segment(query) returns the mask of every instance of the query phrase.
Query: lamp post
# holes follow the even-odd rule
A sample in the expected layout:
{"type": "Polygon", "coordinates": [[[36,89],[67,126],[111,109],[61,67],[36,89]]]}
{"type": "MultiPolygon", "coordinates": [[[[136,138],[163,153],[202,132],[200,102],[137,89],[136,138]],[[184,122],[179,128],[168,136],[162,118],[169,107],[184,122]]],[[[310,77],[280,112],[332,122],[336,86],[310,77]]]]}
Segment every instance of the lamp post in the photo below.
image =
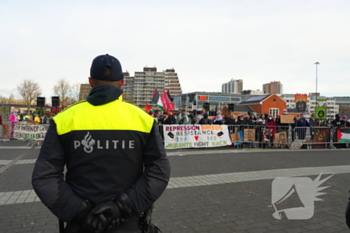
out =
{"type": "Polygon", "coordinates": [[[317,99],[317,90],[318,92],[317,87],[318,71],[318,65],[321,63],[318,62],[313,63],[316,65],[316,95],[315,99],[317,99]]]}

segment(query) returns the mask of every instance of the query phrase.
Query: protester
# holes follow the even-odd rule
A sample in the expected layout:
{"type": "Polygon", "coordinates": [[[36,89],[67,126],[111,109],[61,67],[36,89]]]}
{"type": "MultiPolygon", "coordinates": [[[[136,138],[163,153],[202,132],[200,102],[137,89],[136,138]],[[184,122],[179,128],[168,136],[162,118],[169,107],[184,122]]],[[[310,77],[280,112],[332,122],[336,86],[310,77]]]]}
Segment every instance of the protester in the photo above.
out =
{"type": "Polygon", "coordinates": [[[342,126],[345,127],[346,127],[347,121],[347,117],[348,116],[344,115],[342,117],[342,126]]]}
{"type": "Polygon", "coordinates": [[[276,130],[276,123],[272,116],[273,115],[269,115],[267,119],[267,125],[266,123],[267,127],[265,128],[264,137],[264,141],[268,142],[272,142],[274,141],[274,137],[276,130]]]}
{"type": "MultiPolygon", "coordinates": [[[[338,142],[340,138],[338,136],[338,132],[340,132],[342,127],[343,129],[346,125],[346,122],[343,117],[342,119],[339,114],[336,114],[335,119],[331,123],[334,128],[333,138],[333,142],[338,142]]],[[[345,146],[345,144],[343,143],[338,143],[334,145],[337,148],[344,148],[345,146]]]]}
{"type": "Polygon", "coordinates": [[[36,124],[39,124],[41,121],[39,117],[37,116],[37,112],[35,111],[34,110],[32,118],[35,123],[36,121],[36,124]]]}
{"type": "Polygon", "coordinates": [[[41,120],[41,124],[47,124],[47,118],[45,114],[42,114],[40,118],[41,120]]]}
{"type": "Polygon", "coordinates": [[[335,120],[334,120],[330,123],[334,126],[332,127],[339,128],[343,127],[344,124],[342,119],[341,119],[339,114],[336,114],[335,116],[335,120]]]}
{"type": "Polygon", "coordinates": [[[202,109],[202,111],[198,113],[197,111],[196,120],[195,124],[199,124],[200,119],[203,118],[204,114],[206,113],[206,109],[202,109]]]}
{"type": "Polygon", "coordinates": [[[190,120],[191,123],[189,124],[195,124],[196,120],[195,117],[195,113],[194,112],[190,112],[190,114],[188,116],[190,120]]]}
{"type": "Polygon", "coordinates": [[[24,115],[23,120],[24,121],[29,121],[27,120],[31,118],[29,114],[28,113],[28,112],[24,115]]]}
{"type": "Polygon", "coordinates": [[[234,125],[235,123],[235,121],[232,114],[232,117],[231,114],[227,113],[229,114],[225,114],[224,119],[224,124],[227,125],[234,125]]]}
{"type": "Polygon", "coordinates": [[[223,124],[223,117],[222,119],[221,111],[217,111],[217,115],[213,122],[213,124],[223,124]]]}
{"type": "MultiPolygon", "coordinates": [[[[252,115],[251,113],[247,122],[247,124],[250,126],[246,127],[250,129],[255,129],[254,140],[254,141],[258,141],[259,136],[260,138],[260,133],[258,129],[259,129],[257,125],[258,125],[258,120],[256,118],[255,114],[252,113],[252,115]]],[[[248,143],[249,148],[250,147],[253,147],[253,144],[252,143],[248,143]]]]}
{"type": "Polygon", "coordinates": [[[258,122],[254,114],[251,114],[249,118],[248,123],[250,125],[257,125],[258,123],[258,122]]]}
{"type": "Polygon", "coordinates": [[[175,124],[175,120],[174,117],[173,117],[171,112],[164,112],[163,115],[164,115],[163,124],[169,125],[174,124],[175,124]]]}
{"type": "Polygon", "coordinates": [[[14,109],[11,114],[9,118],[9,119],[11,123],[10,134],[10,138],[13,138],[14,133],[14,129],[15,123],[16,125],[19,121],[18,122],[18,117],[17,112],[19,112],[15,109],[14,109]]]}
{"type": "Polygon", "coordinates": [[[300,119],[297,120],[296,125],[297,129],[296,129],[298,137],[298,139],[303,140],[304,140],[306,135],[305,136],[308,127],[310,127],[310,123],[305,119],[305,115],[304,114],[300,114],[300,119]]]}
{"type": "Polygon", "coordinates": [[[312,127],[318,126],[318,123],[314,116],[314,113],[312,113],[309,119],[309,122],[312,127]]]}
{"type": "Polygon", "coordinates": [[[186,125],[191,124],[191,120],[188,116],[185,109],[184,109],[180,111],[182,112],[181,113],[177,119],[177,124],[182,124],[186,125]]]}
{"type": "Polygon", "coordinates": [[[208,118],[208,114],[206,113],[204,113],[203,116],[204,117],[200,119],[199,124],[203,125],[207,125],[211,124],[211,120],[208,118]]]}
{"type": "Polygon", "coordinates": [[[258,120],[258,124],[261,125],[266,125],[266,118],[265,114],[261,114],[259,119],[258,120]]]}
{"type": "Polygon", "coordinates": [[[18,115],[17,118],[18,116],[18,121],[23,121],[24,119],[23,120],[24,117],[23,112],[22,114],[19,110],[17,114],[18,115]]]}

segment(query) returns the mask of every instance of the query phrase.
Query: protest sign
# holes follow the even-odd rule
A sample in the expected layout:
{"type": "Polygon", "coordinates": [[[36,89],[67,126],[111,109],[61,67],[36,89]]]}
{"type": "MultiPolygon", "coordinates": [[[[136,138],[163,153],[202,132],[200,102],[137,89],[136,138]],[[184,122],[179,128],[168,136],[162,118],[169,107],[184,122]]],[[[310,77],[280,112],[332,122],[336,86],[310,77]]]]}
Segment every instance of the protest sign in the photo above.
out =
{"type": "Polygon", "coordinates": [[[276,147],[283,146],[283,145],[287,145],[288,142],[287,133],[285,130],[284,132],[276,133],[275,134],[275,139],[276,147]]]}
{"type": "Polygon", "coordinates": [[[281,115],[280,118],[281,123],[290,124],[296,123],[294,121],[294,116],[292,115],[281,115]]]}
{"type": "Polygon", "coordinates": [[[244,129],[244,141],[255,141],[255,129],[244,129]]]}
{"type": "Polygon", "coordinates": [[[238,133],[232,133],[230,134],[231,140],[232,141],[230,142],[235,143],[240,141],[240,134],[238,133]]]}
{"type": "Polygon", "coordinates": [[[164,125],[163,128],[164,141],[164,145],[166,149],[191,148],[196,148],[215,147],[231,145],[231,141],[227,126],[228,125],[168,125],[164,125]]]}
{"type": "Polygon", "coordinates": [[[20,123],[22,124],[16,124],[14,130],[14,138],[21,140],[43,140],[49,127],[49,125],[41,124],[36,125],[24,123],[20,123]]]}

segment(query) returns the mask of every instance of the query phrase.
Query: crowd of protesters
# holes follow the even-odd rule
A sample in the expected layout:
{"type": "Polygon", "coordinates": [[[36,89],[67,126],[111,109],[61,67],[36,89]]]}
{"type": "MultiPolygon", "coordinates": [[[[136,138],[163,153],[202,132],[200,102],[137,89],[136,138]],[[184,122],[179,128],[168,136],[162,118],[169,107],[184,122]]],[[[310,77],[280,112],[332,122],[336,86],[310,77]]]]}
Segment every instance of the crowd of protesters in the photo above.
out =
{"type": "MultiPolygon", "coordinates": [[[[242,115],[237,116],[230,114],[226,114],[222,115],[221,111],[217,111],[215,117],[210,117],[205,109],[201,111],[193,111],[188,113],[184,109],[179,112],[175,113],[171,112],[163,112],[163,115],[159,110],[152,114],[158,124],[215,124],[238,125],[256,125],[279,126],[285,126],[289,124],[281,123],[280,115],[274,116],[267,114],[258,114],[250,112],[246,115],[240,114],[242,115]]],[[[315,119],[314,114],[311,114],[311,116],[308,120],[302,112],[294,118],[294,124],[290,124],[294,127],[324,126],[343,127],[350,127],[350,119],[345,115],[341,116],[337,113],[334,120],[329,119],[325,120],[315,119]]],[[[283,115],[287,115],[288,113],[287,109],[283,109],[283,115]]]]}
{"type": "MultiPolygon", "coordinates": [[[[276,133],[285,132],[289,135],[289,131],[291,127],[291,131],[292,140],[297,139],[305,140],[307,129],[311,127],[328,127],[337,128],[350,127],[350,119],[345,115],[341,117],[338,113],[335,118],[331,120],[329,119],[325,120],[315,119],[314,114],[313,114],[307,119],[305,115],[302,113],[294,117],[294,123],[281,123],[281,115],[274,116],[267,114],[258,114],[249,111],[247,115],[242,114],[237,116],[228,113],[223,115],[221,111],[217,111],[215,116],[210,117],[205,109],[201,111],[196,111],[186,112],[186,109],[176,113],[170,112],[163,112],[163,114],[159,111],[153,114],[152,114],[156,121],[159,125],[164,124],[168,125],[171,124],[205,124],[203,125],[212,124],[224,124],[229,126],[230,133],[242,131],[245,129],[256,129],[255,140],[262,142],[273,142],[276,133]]],[[[288,110],[284,108],[283,115],[288,115],[288,110]]],[[[310,130],[310,138],[313,139],[314,135],[312,130],[310,130]]]]}
{"type": "Polygon", "coordinates": [[[50,119],[55,115],[53,114],[51,114],[49,118],[46,114],[41,114],[39,115],[37,111],[34,111],[30,114],[26,113],[22,113],[19,111],[16,110],[16,109],[10,114],[9,119],[9,121],[13,123],[24,122],[28,121],[29,120],[33,121],[36,124],[48,124],[50,119]]]}
{"type": "MultiPolygon", "coordinates": [[[[39,115],[37,111],[33,111],[32,113],[23,113],[16,109],[13,109],[11,114],[9,115],[8,119],[10,122],[10,138],[13,138],[14,128],[15,124],[22,122],[29,122],[33,124],[48,124],[50,119],[54,116],[54,114],[50,114],[50,117],[44,114],[39,115]]],[[[0,116],[0,125],[4,125],[2,121],[8,117],[4,118],[0,116]]]]}

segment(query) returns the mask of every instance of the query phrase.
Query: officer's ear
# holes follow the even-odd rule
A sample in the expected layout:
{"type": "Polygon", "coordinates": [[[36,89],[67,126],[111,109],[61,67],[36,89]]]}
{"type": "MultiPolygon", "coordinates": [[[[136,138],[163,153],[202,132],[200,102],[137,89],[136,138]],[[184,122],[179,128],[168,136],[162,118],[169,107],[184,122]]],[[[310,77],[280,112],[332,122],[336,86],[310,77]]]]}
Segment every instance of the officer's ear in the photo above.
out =
{"type": "Polygon", "coordinates": [[[118,87],[121,88],[122,88],[122,87],[124,83],[124,79],[121,79],[119,82],[118,87]]]}
{"type": "Polygon", "coordinates": [[[94,85],[93,81],[91,77],[88,78],[89,82],[89,83],[92,89],[94,86],[94,85]]]}

